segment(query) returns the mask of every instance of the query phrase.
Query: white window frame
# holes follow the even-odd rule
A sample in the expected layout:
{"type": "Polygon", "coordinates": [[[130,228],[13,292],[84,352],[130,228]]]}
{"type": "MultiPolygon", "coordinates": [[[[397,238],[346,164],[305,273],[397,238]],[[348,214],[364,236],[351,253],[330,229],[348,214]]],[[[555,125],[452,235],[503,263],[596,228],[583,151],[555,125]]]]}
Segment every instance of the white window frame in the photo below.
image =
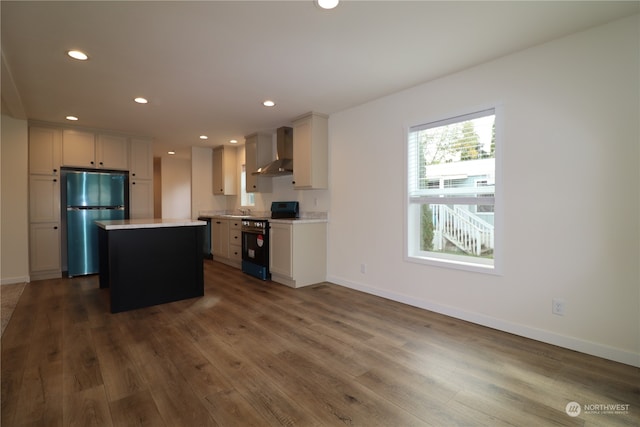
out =
{"type": "MultiPolygon", "coordinates": [[[[404,170],[405,174],[404,183],[405,210],[404,215],[404,261],[439,267],[498,275],[501,275],[503,270],[503,186],[502,161],[504,150],[503,126],[504,110],[500,103],[489,106],[469,110],[460,114],[453,114],[449,116],[425,120],[418,123],[405,124],[404,129],[404,170]],[[495,117],[495,181],[494,204],[494,232],[495,244],[492,264],[485,264],[481,258],[476,259],[469,256],[458,256],[433,252],[416,254],[414,249],[418,243],[420,232],[412,225],[416,223],[415,215],[419,215],[415,211],[421,205],[410,200],[409,191],[410,187],[409,178],[410,167],[409,154],[410,144],[409,137],[412,129],[420,126],[439,123],[443,125],[464,120],[488,110],[493,110],[495,117]]],[[[468,204],[476,204],[478,198],[467,198],[468,204]]],[[[457,200],[462,204],[466,201],[462,198],[457,200]]]]}
{"type": "Polygon", "coordinates": [[[241,190],[241,207],[248,207],[250,208],[255,206],[255,197],[254,193],[248,192],[246,190],[246,165],[242,163],[241,168],[240,184],[241,190]]]}

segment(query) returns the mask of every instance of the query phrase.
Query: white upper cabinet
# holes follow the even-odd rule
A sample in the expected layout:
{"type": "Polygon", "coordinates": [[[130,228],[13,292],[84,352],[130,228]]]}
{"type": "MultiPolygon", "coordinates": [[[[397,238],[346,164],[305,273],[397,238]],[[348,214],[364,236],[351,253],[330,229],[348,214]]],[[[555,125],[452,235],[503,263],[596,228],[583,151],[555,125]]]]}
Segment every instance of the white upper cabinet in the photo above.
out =
{"type": "Polygon", "coordinates": [[[128,142],[127,138],[123,136],[100,134],[97,135],[91,132],[72,129],[65,129],[63,132],[62,155],[62,164],[65,166],[72,166],[90,168],[95,168],[127,170],[129,165],[128,161],[129,157],[128,142]]]}
{"type": "Polygon", "coordinates": [[[324,189],[328,188],[328,116],[317,113],[309,113],[300,117],[293,121],[293,180],[294,188],[299,189],[324,189]]]}
{"type": "Polygon", "coordinates": [[[245,137],[245,159],[246,181],[246,192],[258,192],[267,193],[272,191],[272,180],[267,177],[252,175],[259,168],[269,163],[272,159],[272,135],[264,133],[255,133],[245,137]]]}
{"type": "Polygon", "coordinates": [[[98,134],[96,144],[96,162],[98,168],[128,170],[129,168],[129,151],[128,138],[123,136],[108,135],[102,134],[98,134]]]}
{"type": "Polygon", "coordinates": [[[65,166],[74,166],[92,168],[96,168],[95,159],[95,133],[76,130],[63,130],[63,155],[62,164],[65,166]]]}
{"type": "Polygon", "coordinates": [[[59,170],[61,161],[62,132],[60,129],[41,127],[29,127],[29,173],[41,175],[59,175],[59,170]]]}
{"type": "Polygon", "coordinates": [[[130,141],[130,171],[131,179],[153,179],[153,152],[152,141],[144,139],[138,139],[132,138],[130,141]]]}
{"type": "Polygon", "coordinates": [[[213,149],[212,181],[213,185],[213,194],[218,195],[237,195],[236,174],[237,170],[236,165],[236,151],[236,147],[220,146],[213,149]]]}

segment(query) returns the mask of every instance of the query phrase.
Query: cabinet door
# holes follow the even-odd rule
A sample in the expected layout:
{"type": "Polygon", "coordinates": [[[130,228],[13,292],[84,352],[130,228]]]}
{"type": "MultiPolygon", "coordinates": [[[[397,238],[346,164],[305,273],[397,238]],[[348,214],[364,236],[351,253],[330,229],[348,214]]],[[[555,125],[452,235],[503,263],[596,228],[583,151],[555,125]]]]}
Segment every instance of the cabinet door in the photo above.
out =
{"type": "Polygon", "coordinates": [[[58,271],[61,269],[60,258],[60,228],[58,223],[40,223],[30,225],[30,272],[38,272],[52,270],[58,271]]]}
{"type": "Polygon", "coordinates": [[[256,166],[257,162],[257,135],[254,135],[245,139],[245,160],[246,182],[246,192],[258,192],[258,176],[251,174],[257,170],[256,166]]]}
{"type": "Polygon", "coordinates": [[[284,224],[272,223],[269,236],[270,240],[270,272],[291,278],[293,275],[292,250],[292,225],[284,224]]]}
{"type": "Polygon", "coordinates": [[[58,222],[60,219],[60,181],[58,176],[34,175],[30,175],[29,192],[30,207],[29,211],[30,217],[30,222],[58,222]]]}
{"type": "Polygon", "coordinates": [[[132,180],[130,186],[130,210],[129,214],[131,219],[152,218],[154,217],[154,207],[153,180],[132,180]]]}
{"type": "Polygon", "coordinates": [[[213,194],[220,195],[236,195],[236,151],[235,147],[228,147],[222,146],[214,149],[213,152],[212,178],[213,188],[213,194]]]}
{"type": "Polygon", "coordinates": [[[212,250],[214,258],[218,257],[225,258],[229,258],[229,224],[228,220],[216,219],[212,219],[212,250]]]}
{"type": "Polygon", "coordinates": [[[293,179],[294,187],[298,189],[324,189],[328,187],[328,117],[317,113],[312,113],[295,120],[293,124],[293,142],[294,146],[293,153],[294,166],[293,179]]]}
{"type": "Polygon", "coordinates": [[[224,194],[224,183],[223,160],[223,150],[219,149],[214,149],[212,159],[213,157],[212,173],[213,193],[219,195],[224,194]]]}
{"type": "Polygon", "coordinates": [[[271,135],[258,133],[245,137],[245,158],[246,180],[246,192],[272,192],[272,180],[268,177],[262,177],[251,174],[259,168],[269,163],[272,159],[272,139],[271,135]]]}
{"type": "Polygon", "coordinates": [[[97,167],[107,169],[128,170],[128,160],[129,156],[128,141],[126,137],[120,136],[99,134],[97,138],[96,149],[96,153],[97,167]]]}
{"type": "Polygon", "coordinates": [[[131,139],[130,144],[130,169],[131,179],[153,179],[153,159],[152,142],[148,140],[136,139],[131,139]]]}
{"type": "Polygon", "coordinates": [[[29,127],[29,174],[58,175],[61,161],[62,133],[60,129],[33,127],[29,127]]]}
{"type": "Polygon", "coordinates": [[[311,175],[312,171],[311,156],[311,120],[297,123],[294,126],[294,156],[293,160],[294,162],[293,183],[296,188],[300,188],[311,187],[311,175]]]}
{"type": "Polygon", "coordinates": [[[74,166],[92,168],[96,168],[95,157],[95,135],[89,132],[67,129],[63,131],[62,152],[62,165],[67,166],[74,166]]]}

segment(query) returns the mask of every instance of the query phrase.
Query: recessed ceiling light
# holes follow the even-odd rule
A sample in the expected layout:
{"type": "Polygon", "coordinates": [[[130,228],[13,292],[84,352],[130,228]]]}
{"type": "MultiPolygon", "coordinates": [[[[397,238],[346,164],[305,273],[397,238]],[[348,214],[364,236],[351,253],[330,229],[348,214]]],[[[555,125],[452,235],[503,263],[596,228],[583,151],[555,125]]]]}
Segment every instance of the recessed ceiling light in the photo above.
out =
{"type": "Polygon", "coordinates": [[[174,151],[168,151],[168,154],[170,155],[174,155],[177,153],[174,151]]]}
{"type": "Polygon", "coordinates": [[[142,104],[147,104],[148,102],[149,101],[145,98],[141,97],[137,97],[133,100],[137,103],[142,104]]]}
{"type": "Polygon", "coordinates": [[[335,8],[338,4],[340,0],[316,0],[316,3],[320,8],[325,9],[331,9],[335,8]]]}
{"type": "Polygon", "coordinates": [[[229,142],[232,144],[236,144],[239,142],[235,139],[231,139],[229,142]]]}
{"type": "Polygon", "coordinates": [[[88,57],[84,52],[77,50],[71,50],[67,52],[68,56],[69,56],[75,59],[83,61],[88,59],[88,57]]]}
{"type": "Polygon", "coordinates": [[[265,100],[263,103],[263,105],[267,107],[271,107],[275,106],[275,102],[271,100],[265,100]]]}
{"type": "Polygon", "coordinates": [[[78,119],[78,117],[70,115],[65,117],[67,118],[65,119],[72,121],[77,121],[78,119]]]}
{"type": "Polygon", "coordinates": [[[203,140],[207,140],[208,138],[208,136],[204,135],[200,135],[199,138],[203,140]]]}

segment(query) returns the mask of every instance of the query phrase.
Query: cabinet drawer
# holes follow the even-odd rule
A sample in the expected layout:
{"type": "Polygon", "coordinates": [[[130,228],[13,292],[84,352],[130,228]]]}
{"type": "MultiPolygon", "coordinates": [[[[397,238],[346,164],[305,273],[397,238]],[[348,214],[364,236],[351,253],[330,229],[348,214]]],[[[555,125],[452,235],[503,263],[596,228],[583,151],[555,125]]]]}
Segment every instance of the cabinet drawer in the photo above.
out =
{"type": "Polygon", "coordinates": [[[229,234],[229,245],[238,245],[240,246],[242,241],[241,238],[241,230],[239,229],[230,229],[229,234]]]}
{"type": "Polygon", "coordinates": [[[241,228],[241,220],[230,220],[229,223],[229,228],[232,229],[240,230],[241,228]]]}
{"type": "Polygon", "coordinates": [[[230,260],[239,262],[240,263],[242,259],[242,255],[241,246],[239,245],[230,245],[229,248],[229,256],[230,260]]]}

